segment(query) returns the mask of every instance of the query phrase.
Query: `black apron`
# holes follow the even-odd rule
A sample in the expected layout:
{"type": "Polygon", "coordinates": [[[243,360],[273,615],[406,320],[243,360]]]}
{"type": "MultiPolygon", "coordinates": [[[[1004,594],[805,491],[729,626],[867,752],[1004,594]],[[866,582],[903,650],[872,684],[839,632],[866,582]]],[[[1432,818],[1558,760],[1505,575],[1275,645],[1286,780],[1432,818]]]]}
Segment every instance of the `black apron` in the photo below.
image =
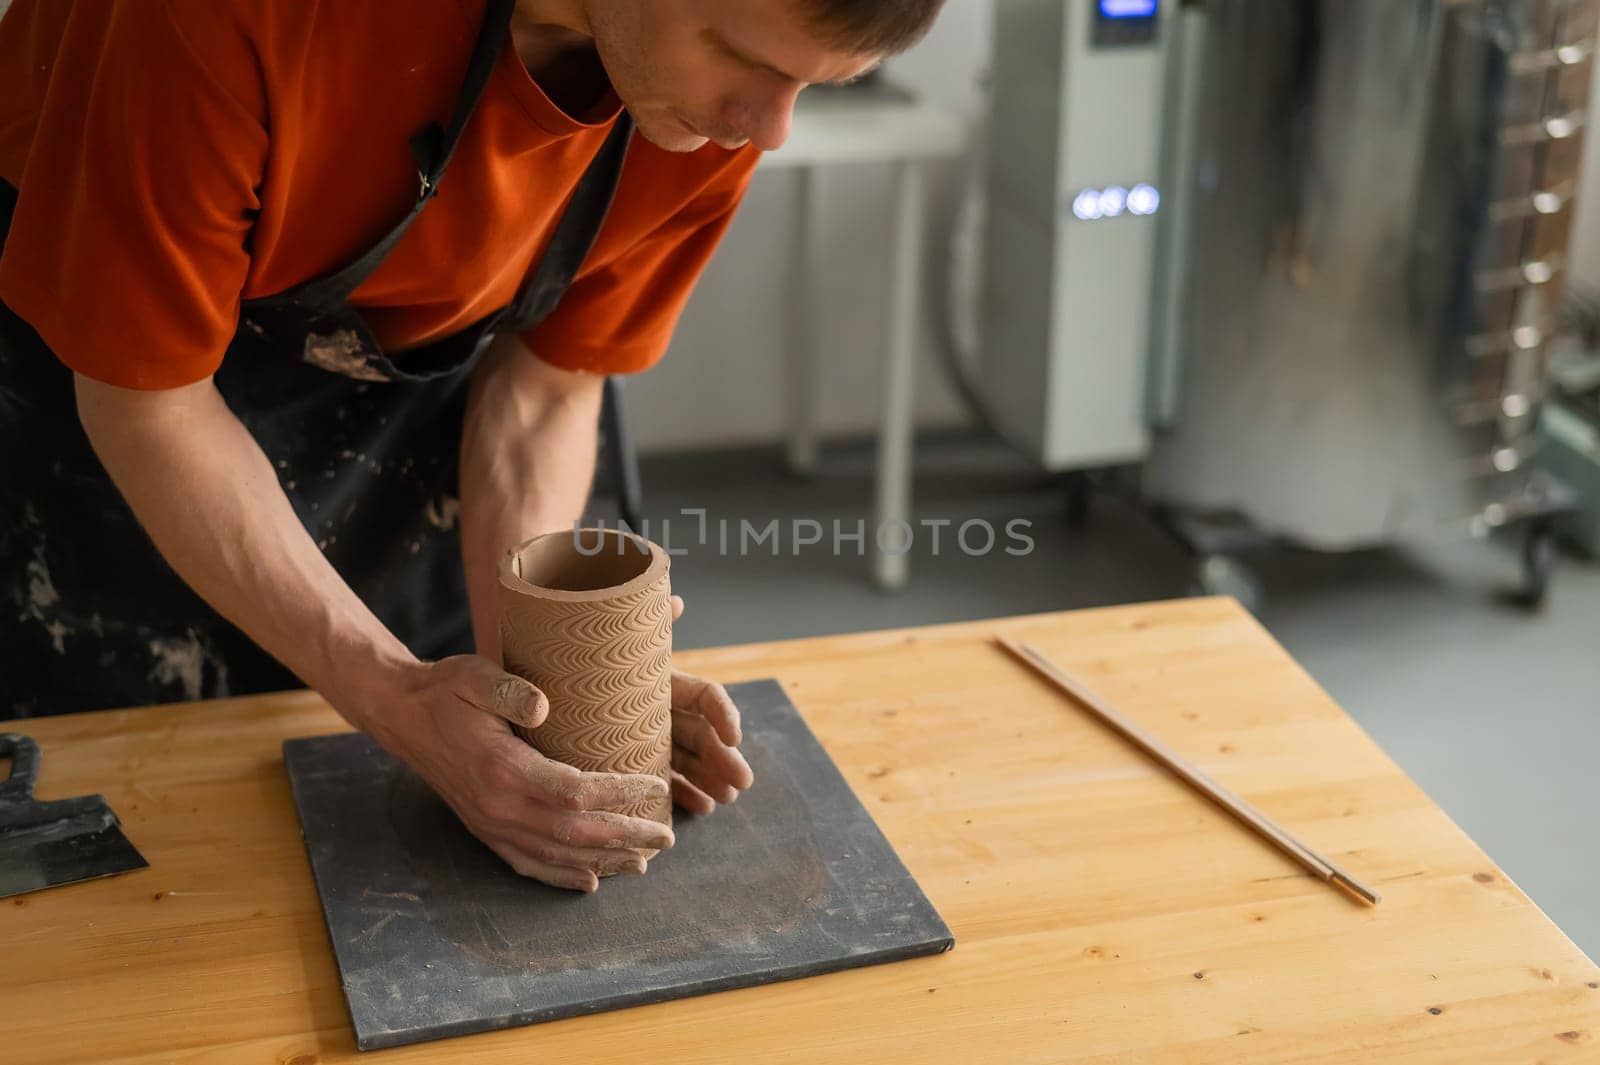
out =
{"type": "MultiPolygon", "coordinates": [[[[506,40],[513,0],[490,0],[464,84],[447,127],[430,124],[411,139],[420,186],[410,213],[345,269],[274,296],[243,301],[238,330],[214,379],[219,391],[271,461],[294,510],[336,569],[382,621],[420,657],[431,659],[472,650],[458,529],[457,466],[469,373],[496,333],[529,329],[555,309],[604,223],[633,128],[624,111],[581,179],[541,259],[514,300],[463,331],[390,360],[348,298],[385,258],[432,198],[506,40]]],[[[195,595],[161,559],[94,455],[77,418],[71,373],[26,323],[0,303],[0,654],[0,719],[298,687],[295,678],[195,595]]],[[[0,182],[0,251],[18,191],[0,182]]]]}

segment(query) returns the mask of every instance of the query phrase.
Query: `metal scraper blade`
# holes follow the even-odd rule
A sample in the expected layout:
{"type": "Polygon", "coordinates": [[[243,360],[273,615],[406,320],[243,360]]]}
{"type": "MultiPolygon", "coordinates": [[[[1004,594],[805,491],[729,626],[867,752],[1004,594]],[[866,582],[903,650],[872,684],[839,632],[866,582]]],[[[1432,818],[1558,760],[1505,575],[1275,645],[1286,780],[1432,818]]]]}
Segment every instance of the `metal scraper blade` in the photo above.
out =
{"type": "Polygon", "coordinates": [[[102,795],[94,795],[55,801],[38,801],[32,792],[39,761],[38,747],[31,738],[15,734],[0,734],[0,756],[13,756],[11,777],[0,783],[0,898],[148,867],[148,863],[121,831],[119,820],[102,795]]]}

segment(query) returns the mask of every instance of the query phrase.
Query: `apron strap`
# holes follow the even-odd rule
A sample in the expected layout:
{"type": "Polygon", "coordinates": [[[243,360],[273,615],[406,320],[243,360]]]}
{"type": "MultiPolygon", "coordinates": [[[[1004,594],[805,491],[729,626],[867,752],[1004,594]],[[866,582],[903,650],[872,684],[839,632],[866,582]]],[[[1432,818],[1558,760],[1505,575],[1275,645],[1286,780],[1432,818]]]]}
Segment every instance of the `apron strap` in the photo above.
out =
{"type": "Polygon", "coordinates": [[[488,0],[484,23],[460,94],[448,126],[442,129],[437,123],[430,123],[411,137],[410,146],[418,168],[419,185],[418,208],[434,195],[491,75],[509,31],[510,21],[516,0],[488,0]]]}
{"type": "Polygon", "coordinates": [[[577,185],[535,271],[525,282],[517,297],[496,327],[497,331],[518,332],[531,328],[551,313],[571,284],[597,237],[617,189],[634,126],[631,115],[624,109],[577,185]]]}
{"type": "Polygon", "coordinates": [[[419,183],[417,198],[410,212],[368,251],[342,269],[299,287],[294,293],[295,302],[306,309],[327,312],[337,309],[381,264],[435,194],[467,124],[475,110],[509,34],[511,16],[516,0],[489,0],[466,75],[447,128],[435,122],[427,124],[411,138],[410,145],[417,167],[419,183]]]}

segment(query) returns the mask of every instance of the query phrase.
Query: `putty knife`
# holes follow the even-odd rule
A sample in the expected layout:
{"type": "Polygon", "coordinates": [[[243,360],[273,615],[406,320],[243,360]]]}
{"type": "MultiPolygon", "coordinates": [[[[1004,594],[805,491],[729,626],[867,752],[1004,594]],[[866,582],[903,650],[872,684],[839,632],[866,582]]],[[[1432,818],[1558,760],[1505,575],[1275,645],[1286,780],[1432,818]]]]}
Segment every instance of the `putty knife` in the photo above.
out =
{"type": "Polygon", "coordinates": [[[40,762],[39,746],[29,736],[0,732],[0,757],[12,757],[11,776],[0,784],[0,898],[143,868],[149,864],[123,834],[117,817],[101,794],[54,801],[38,801],[32,794],[40,762]]]}

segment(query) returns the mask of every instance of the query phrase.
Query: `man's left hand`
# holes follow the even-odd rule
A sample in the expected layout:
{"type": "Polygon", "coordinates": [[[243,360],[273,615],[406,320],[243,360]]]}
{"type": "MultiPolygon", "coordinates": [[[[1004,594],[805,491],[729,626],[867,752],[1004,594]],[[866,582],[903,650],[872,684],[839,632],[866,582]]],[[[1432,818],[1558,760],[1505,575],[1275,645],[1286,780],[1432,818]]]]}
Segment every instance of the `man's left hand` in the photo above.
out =
{"type": "MultiPolygon", "coordinates": [[[[722,684],[675,670],[671,679],[672,757],[671,791],[674,802],[693,814],[713,813],[718,803],[733,803],[740,792],[753,784],[753,772],[737,748],[741,738],[739,711],[722,684]]],[[[674,621],[684,612],[682,597],[672,596],[674,621]]]]}

